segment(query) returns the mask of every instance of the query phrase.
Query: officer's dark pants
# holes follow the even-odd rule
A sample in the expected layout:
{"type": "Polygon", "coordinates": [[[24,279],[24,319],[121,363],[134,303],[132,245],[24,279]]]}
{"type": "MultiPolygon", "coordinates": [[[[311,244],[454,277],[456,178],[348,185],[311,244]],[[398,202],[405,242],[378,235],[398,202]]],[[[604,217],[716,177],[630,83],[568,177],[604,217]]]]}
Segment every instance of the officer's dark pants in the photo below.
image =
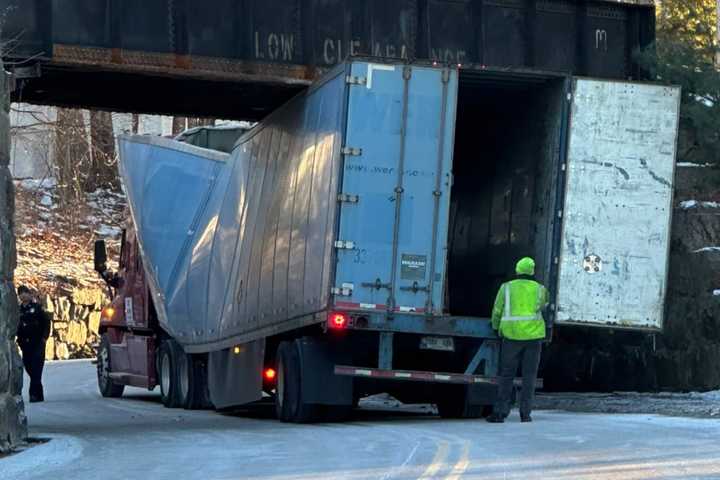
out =
{"type": "Polygon", "coordinates": [[[31,400],[44,400],[44,395],[42,383],[42,376],[45,360],[45,341],[23,344],[21,347],[22,355],[24,367],[30,379],[29,395],[31,400]]]}
{"type": "Polygon", "coordinates": [[[519,365],[522,370],[522,388],[520,396],[520,416],[529,416],[532,410],[537,376],[543,340],[519,341],[503,339],[501,348],[500,369],[500,380],[498,396],[493,412],[506,418],[510,411],[510,403],[514,379],[519,365]]]}

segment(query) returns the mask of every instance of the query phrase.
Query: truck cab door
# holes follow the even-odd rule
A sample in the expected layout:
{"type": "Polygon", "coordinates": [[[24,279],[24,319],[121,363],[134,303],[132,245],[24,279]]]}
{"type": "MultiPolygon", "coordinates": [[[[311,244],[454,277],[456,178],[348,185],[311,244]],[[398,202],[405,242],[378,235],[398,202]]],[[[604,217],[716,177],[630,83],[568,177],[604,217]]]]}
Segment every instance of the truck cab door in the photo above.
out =
{"type": "Polygon", "coordinates": [[[573,81],[567,153],[564,204],[559,214],[563,220],[559,247],[556,310],[556,323],[647,330],[662,330],[667,277],[680,97],[680,88],[647,84],[578,78],[573,81]]]}

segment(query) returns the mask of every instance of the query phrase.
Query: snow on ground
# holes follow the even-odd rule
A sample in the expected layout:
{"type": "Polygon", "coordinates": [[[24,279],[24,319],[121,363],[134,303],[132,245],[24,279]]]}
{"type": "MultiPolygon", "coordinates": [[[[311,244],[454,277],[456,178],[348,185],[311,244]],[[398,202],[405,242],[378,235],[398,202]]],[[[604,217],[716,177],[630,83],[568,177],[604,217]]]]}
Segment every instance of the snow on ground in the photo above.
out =
{"type": "Polygon", "coordinates": [[[684,209],[699,208],[720,208],[720,202],[708,201],[687,200],[680,202],[680,208],[684,209]]]}
{"type": "Polygon", "coordinates": [[[122,230],[120,227],[114,226],[109,226],[104,224],[100,224],[98,228],[94,232],[100,237],[117,237],[121,234],[122,230]]]}
{"type": "Polygon", "coordinates": [[[605,393],[542,393],[537,395],[536,404],[537,409],[557,409],[577,412],[602,413],[658,414],[662,415],[707,418],[720,418],[720,390],[708,392],[674,393],[670,392],[654,393],[621,392],[605,393]]]}
{"type": "Polygon", "coordinates": [[[117,250],[126,205],[124,194],[102,189],[86,194],[85,201],[71,207],[64,206],[60,203],[55,180],[51,178],[16,180],[16,223],[18,262],[16,277],[18,284],[25,284],[45,295],[77,286],[96,286],[102,283],[93,268],[93,241],[98,238],[107,239],[111,254],[117,250]]]}
{"type": "MultiPolygon", "coordinates": [[[[97,391],[95,367],[89,362],[59,362],[46,365],[45,378],[46,402],[26,404],[30,436],[53,440],[0,460],[0,479],[27,480],[67,479],[78,480],[120,480],[150,477],[154,480],[213,480],[248,479],[277,480],[406,480],[413,479],[494,480],[627,480],[720,478],[720,419],[677,418],[655,415],[578,414],[559,411],[535,411],[533,424],[520,423],[516,409],[505,424],[497,425],[480,420],[447,420],[399,407],[358,410],[352,420],[344,423],[288,424],[271,419],[272,408],[222,413],[163,408],[158,393],[128,387],[121,399],[103,399],[97,391]]],[[[377,399],[392,407],[392,398],[377,399]]]]}
{"type": "Polygon", "coordinates": [[[704,247],[696,250],[695,249],[693,253],[715,252],[720,252],[720,247],[718,246],[707,246],[709,247],[704,247]]]}
{"type": "Polygon", "coordinates": [[[678,162],[676,167],[693,168],[710,168],[715,167],[715,164],[705,163],[706,164],[701,164],[689,162],[678,162]]]}

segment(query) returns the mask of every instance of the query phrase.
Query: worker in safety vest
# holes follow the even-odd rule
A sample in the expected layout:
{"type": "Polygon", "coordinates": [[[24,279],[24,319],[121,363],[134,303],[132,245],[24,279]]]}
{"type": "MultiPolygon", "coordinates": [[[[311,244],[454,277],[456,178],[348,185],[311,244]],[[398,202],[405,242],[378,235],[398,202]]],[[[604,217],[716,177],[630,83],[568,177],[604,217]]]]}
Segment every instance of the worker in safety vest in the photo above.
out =
{"type": "Polygon", "coordinates": [[[492,325],[502,339],[500,367],[500,379],[498,395],[493,413],[486,420],[492,423],[503,423],[510,411],[510,401],[514,379],[519,363],[522,368],[522,388],[520,398],[520,416],[522,422],[531,422],[531,412],[543,340],[546,336],[546,326],[542,313],[548,302],[548,293],[545,287],[534,279],[535,263],[532,258],[524,257],[516,265],[517,278],[502,285],[497,294],[492,314],[492,325]]]}

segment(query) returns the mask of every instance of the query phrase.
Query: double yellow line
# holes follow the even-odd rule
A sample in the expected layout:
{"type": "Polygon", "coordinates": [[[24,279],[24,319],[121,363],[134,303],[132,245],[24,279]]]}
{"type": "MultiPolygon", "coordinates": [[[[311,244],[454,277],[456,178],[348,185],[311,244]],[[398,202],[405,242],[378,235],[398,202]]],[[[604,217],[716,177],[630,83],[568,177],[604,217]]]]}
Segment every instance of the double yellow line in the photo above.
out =
{"type": "Polygon", "coordinates": [[[431,463],[417,480],[438,480],[442,478],[444,480],[460,480],[470,464],[469,454],[470,448],[470,441],[465,441],[462,445],[462,452],[459,459],[453,466],[449,474],[443,477],[437,475],[447,464],[447,459],[450,452],[450,443],[446,441],[441,441],[431,463]]]}

